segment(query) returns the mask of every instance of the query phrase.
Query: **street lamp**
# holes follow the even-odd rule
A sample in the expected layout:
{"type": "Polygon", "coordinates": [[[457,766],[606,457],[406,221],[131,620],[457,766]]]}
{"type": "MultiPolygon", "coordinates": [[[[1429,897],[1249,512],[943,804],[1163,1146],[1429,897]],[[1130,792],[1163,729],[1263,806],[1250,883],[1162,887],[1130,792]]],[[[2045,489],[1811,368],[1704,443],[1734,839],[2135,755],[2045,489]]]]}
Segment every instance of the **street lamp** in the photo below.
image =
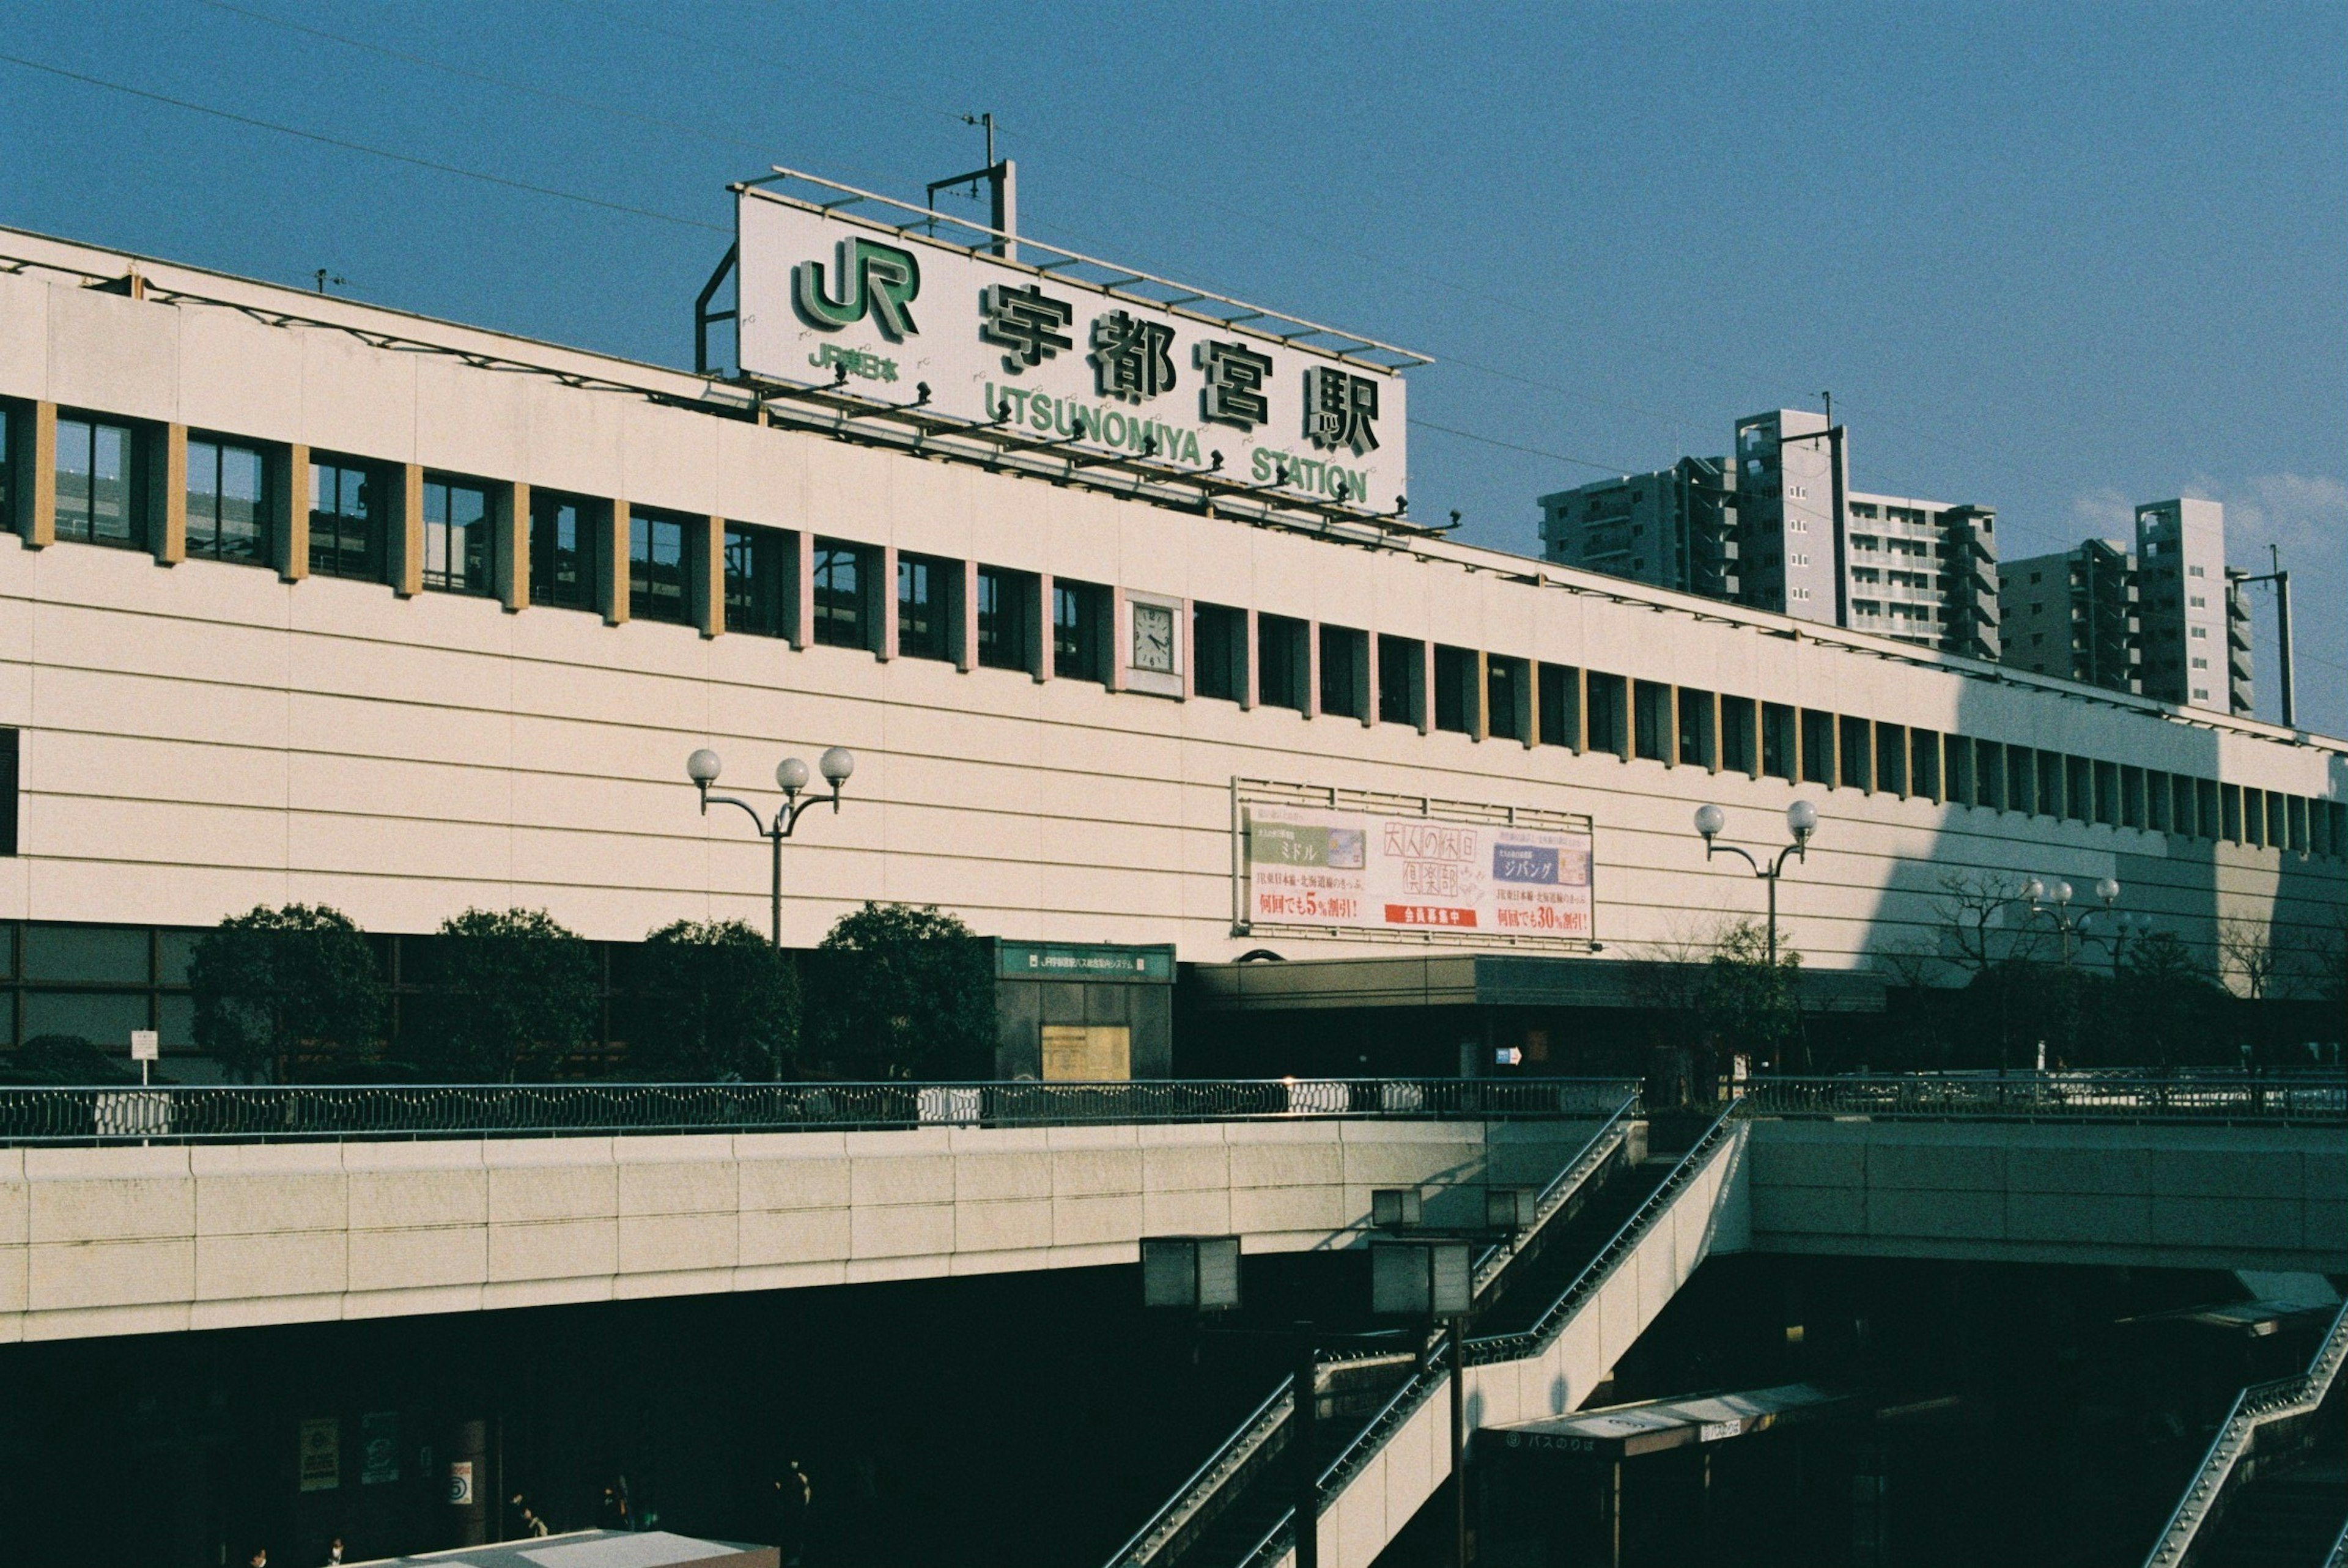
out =
{"type": "MultiPolygon", "coordinates": [[[[2031,914],[2047,916],[2062,937],[2064,964],[2071,964],[2075,938],[2082,933],[2096,911],[2086,910],[2073,916],[2069,907],[2075,892],[2069,881],[2058,878],[2050,883],[2033,876],[2024,886],[2024,891],[2031,914]]],[[[2122,889],[2115,878],[2107,876],[2099,880],[2094,890],[2105,911],[2111,911],[2122,889]]]]}
{"type": "MultiPolygon", "coordinates": [[[[722,763],[715,751],[700,747],[688,755],[685,770],[699,794],[702,815],[713,802],[736,806],[749,815],[760,835],[769,840],[772,853],[770,906],[773,942],[778,949],[782,945],[781,896],[783,840],[791,835],[801,815],[825,797],[815,795],[799,798],[811,779],[807,763],[797,757],[788,757],[778,765],[775,776],[785,800],[769,819],[748,803],[736,797],[712,795],[710,787],[721,774],[722,763]]],[[[829,799],[835,814],[839,808],[842,789],[857,764],[852,752],[835,745],[821,753],[817,766],[830,787],[829,799]]]]}
{"type": "Polygon", "coordinates": [[[1798,799],[1787,807],[1786,819],[1792,839],[1766,865],[1740,846],[1717,844],[1717,836],[1725,828],[1725,814],[1717,805],[1707,804],[1696,809],[1693,825],[1707,845],[1707,861],[1721,852],[1742,857],[1767,887],[1767,958],[1774,974],[1777,957],[1777,885],[1788,856],[1807,861],[1807,845],[1818,825],[1818,814],[1813,803],[1798,799]]]}

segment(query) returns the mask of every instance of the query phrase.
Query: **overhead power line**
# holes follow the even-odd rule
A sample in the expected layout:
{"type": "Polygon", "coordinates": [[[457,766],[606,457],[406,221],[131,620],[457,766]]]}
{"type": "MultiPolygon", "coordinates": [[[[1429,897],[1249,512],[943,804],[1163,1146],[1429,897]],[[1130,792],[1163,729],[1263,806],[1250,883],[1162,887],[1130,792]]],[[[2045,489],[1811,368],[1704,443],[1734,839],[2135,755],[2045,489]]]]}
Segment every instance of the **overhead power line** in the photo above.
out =
{"type": "Polygon", "coordinates": [[[729,227],[542,185],[388,149],[234,112],[13,55],[0,54],[1,62],[60,78],[317,144],[503,188],[669,224],[730,235],[729,227]]]}

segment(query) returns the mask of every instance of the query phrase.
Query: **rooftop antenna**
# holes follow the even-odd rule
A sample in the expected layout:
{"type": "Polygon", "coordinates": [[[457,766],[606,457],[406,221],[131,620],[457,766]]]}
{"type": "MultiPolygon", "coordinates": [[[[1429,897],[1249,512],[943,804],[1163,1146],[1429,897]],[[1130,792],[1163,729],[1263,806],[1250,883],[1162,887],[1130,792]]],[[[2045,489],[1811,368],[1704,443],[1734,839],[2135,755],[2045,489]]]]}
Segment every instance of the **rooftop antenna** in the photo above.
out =
{"type": "Polygon", "coordinates": [[[994,124],[991,112],[961,115],[962,122],[983,128],[986,161],[983,168],[929,183],[927,187],[927,204],[933,213],[938,192],[969,185],[975,196],[977,184],[984,180],[991,195],[989,227],[997,234],[989,247],[993,254],[1010,260],[1016,260],[1016,216],[1015,166],[1012,159],[997,159],[994,150],[994,124]]]}
{"type": "Polygon", "coordinates": [[[2280,566],[2279,546],[2270,543],[2271,570],[2267,574],[2242,577],[2240,586],[2261,582],[2272,584],[2276,594],[2276,619],[2281,723],[2287,729],[2295,729],[2294,671],[2292,655],[2289,572],[2280,566]]]}
{"type": "Polygon", "coordinates": [[[316,292],[324,296],[329,286],[347,286],[349,279],[333,272],[330,269],[322,267],[314,271],[314,276],[316,292]]]}
{"type": "Polygon", "coordinates": [[[1821,391],[1818,395],[1823,400],[1825,419],[1830,427],[1833,424],[1832,403],[1832,395],[1830,391],[1821,391]]]}

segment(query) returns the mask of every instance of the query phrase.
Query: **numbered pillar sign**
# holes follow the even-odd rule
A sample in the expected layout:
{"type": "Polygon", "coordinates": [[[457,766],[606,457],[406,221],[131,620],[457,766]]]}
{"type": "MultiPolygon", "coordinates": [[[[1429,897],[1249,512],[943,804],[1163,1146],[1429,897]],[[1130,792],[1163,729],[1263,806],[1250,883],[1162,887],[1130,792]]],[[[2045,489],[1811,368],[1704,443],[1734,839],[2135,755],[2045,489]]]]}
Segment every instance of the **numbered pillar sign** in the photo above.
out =
{"type": "Polygon", "coordinates": [[[454,1460],[448,1466],[447,1500],[452,1506],[471,1506],[475,1500],[474,1466],[472,1460],[454,1460]]]}

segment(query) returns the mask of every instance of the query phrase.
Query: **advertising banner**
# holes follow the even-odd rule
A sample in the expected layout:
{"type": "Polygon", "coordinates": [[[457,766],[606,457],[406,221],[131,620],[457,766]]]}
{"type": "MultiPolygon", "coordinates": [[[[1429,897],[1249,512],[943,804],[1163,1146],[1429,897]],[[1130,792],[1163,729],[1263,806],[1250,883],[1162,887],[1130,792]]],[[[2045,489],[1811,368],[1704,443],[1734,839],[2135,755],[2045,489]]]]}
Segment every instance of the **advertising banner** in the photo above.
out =
{"type": "Polygon", "coordinates": [[[304,1419],[299,1425],[298,1485],[303,1492],[338,1489],[340,1481],[339,1420],[335,1417],[304,1419]]]}
{"type": "MultiPolygon", "coordinates": [[[[1067,276],[749,190],[738,196],[737,359],[744,373],[795,386],[839,385],[862,397],[911,405],[927,386],[926,408],[1083,451],[1113,452],[1179,468],[1215,472],[1278,494],[1391,513],[1406,492],[1405,384],[1390,370],[1162,307],[1067,276]]],[[[1260,312],[1261,322],[1283,330],[1299,324],[1260,312]]]]}
{"type": "Polygon", "coordinates": [[[1387,931],[1439,931],[1586,942],[1592,937],[1592,838],[1589,832],[1448,821],[1284,805],[1253,804],[1248,808],[1246,836],[1247,905],[1249,924],[1387,931]]]}

